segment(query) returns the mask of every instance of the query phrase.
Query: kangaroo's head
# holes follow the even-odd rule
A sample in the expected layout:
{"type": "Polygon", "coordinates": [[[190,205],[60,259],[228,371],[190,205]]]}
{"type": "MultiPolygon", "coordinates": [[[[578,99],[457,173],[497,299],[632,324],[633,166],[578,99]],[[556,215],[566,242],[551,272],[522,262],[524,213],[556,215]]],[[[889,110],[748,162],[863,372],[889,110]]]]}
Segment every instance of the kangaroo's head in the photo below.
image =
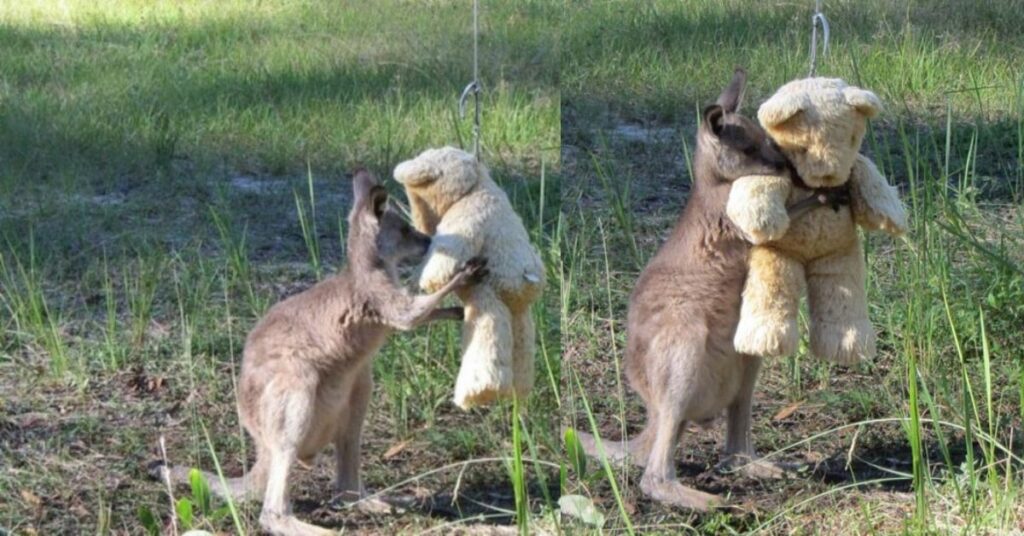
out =
{"type": "Polygon", "coordinates": [[[739,113],[745,89],[746,73],[741,69],[736,69],[732,80],[714,103],[704,108],[698,133],[695,168],[698,181],[731,182],[741,177],[751,175],[777,175],[787,172],[787,160],[765,130],[754,121],[739,113]]]}
{"type": "Polygon", "coordinates": [[[386,189],[378,184],[377,180],[369,171],[362,169],[357,171],[353,180],[353,205],[348,218],[349,228],[347,243],[349,262],[352,266],[359,267],[383,266],[392,271],[401,263],[417,263],[426,255],[431,243],[430,237],[414,229],[389,202],[386,189]]]}

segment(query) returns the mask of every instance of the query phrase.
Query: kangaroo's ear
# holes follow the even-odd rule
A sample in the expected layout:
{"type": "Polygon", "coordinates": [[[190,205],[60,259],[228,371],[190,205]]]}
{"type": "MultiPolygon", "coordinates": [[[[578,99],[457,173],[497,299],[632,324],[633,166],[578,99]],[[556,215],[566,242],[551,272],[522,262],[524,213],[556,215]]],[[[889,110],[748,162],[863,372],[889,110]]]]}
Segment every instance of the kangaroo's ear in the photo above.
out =
{"type": "Polygon", "coordinates": [[[356,170],[353,179],[353,187],[354,205],[360,201],[368,198],[372,189],[379,184],[375,176],[370,172],[364,168],[360,168],[356,170]]]}
{"type": "Polygon", "coordinates": [[[745,70],[737,67],[730,83],[723,91],[717,99],[716,104],[720,105],[726,113],[733,113],[737,112],[742,104],[747,76],[745,70]]]}
{"type": "Polygon", "coordinates": [[[853,107],[867,118],[871,118],[878,114],[882,109],[882,105],[880,100],[873,92],[855,87],[849,87],[843,90],[843,95],[847,103],[853,107]]]}
{"type": "Polygon", "coordinates": [[[370,203],[369,205],[372,209],[374,215],[378,220],[383,215],[386,209],[388,198],[388,194],[385,188],[376,184],[370,191],[370,203]]]}
{"type": "Polygon", "coordinates": [[[713,104],[704,108],[702,114],[703,122],[706,126],[715,136],[719,136],[721,134],[723,127],[723,121],[725,112],[723,108],[720,104],[713,104]]]}

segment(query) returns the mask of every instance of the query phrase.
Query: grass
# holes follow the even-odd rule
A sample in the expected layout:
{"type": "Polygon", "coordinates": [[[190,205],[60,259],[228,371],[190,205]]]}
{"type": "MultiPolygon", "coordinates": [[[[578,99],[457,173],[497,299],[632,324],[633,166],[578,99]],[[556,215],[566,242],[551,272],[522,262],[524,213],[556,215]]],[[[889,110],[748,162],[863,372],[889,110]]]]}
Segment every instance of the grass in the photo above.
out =
{"type": "MultiPolygon", "coordinates": [[[[457,115],[457,96],[471,76],[471,11],[464,2],[159,2],[70,0],[9,2],[0,8],[0,320],[0,532],[134,534],[194,527],[215,531],[255,532],[258,512],[252,505],[211,504],[201,485],[175,492],[173,505],[161,484],[145,478],[145,463],[161,457],[161,437],[170,460],[236,476],[251,462],[253,453],[234,413],[235,383],[244,336],[269,305],[328,276],[344,262],[343,240],[351,193],[346,172],[362,164],[388,179],[394,165],[431,145],[469,145],[470,122],[457,115]]],[[[556,287],[535,309],[539,338],[537,389],[522,417],[510,404],[463,414],[449,402],[459,359],[460,332],[457,325],[439,325],[392,338],[375,362],[376,389],[364,437],[364,473],[368,488],[416,496],[418,506],[402,516],[374,517],[329,509],[331,464],[323,462],[296,477],[296,509],[304,519],[351,531],[438,532],[485,523],[548,527],[558,487],[555,473],[560,337],[556,287]]],[[[507,191],[553,274],[558,260],[559,109],[556,5],[526,1],[513,4],[485,3],[482,7],[483,159],[507,191]]]]}
{"type": "MultiPolygon", "coordinates": [[[[905,241],[867,235],[871,316],[879,332],[879,358],[847,370],[806,358],[805,346],[795,357],[767,361],[755,398],[754,439],[760,453],[809,466],[802,477],[776,484],[717,475],[711,470],[723,442],[722,427],[687,434],[678,468],[684,483],[730,496],[737,510],[700,515],[664,508],[641,496],[638,469],[601,465],[580,471],[567,493],[587,495],[605,516],[603,532],[672,533],[963,533],[1003,533],[1023,529],[1021,428],[1024,415],[1024,308],[1024,134],[1024,79],[1012,51],[1023,43],[1014,28],[1024,22],[1019,2],[987,3],[936,0],[915,2],[824,2],[832,30],[832,52],[819,65],[819,74],[841,77],[878,92],[888,108],[873,124],[864,148],[903,192],[914,226],[905,241]]],[[[806,75],[811,2],[686,2],[582,2],[567,10],[562,73],[564,247],[562,252],[563,414],[568,425],[613,439],[640,432],[644,408],[621,377],[627,300],[637,275],[674,225],[688,189],[696,111],[720,92],[735,64],[748,68],[747,113],[785,81],[806,75]]]]}
{"type": "MultiPolygon", "coordinates": [[[[722,428],[688,433],[678,468],[685,483],[728,496],[737,509],[702,515],[661,507],[638,492],[639,471],[581,458],[572,437],[555,433],[558,423],[600,432],[607,440],[637,433],[644,409],[621,376],[627,299],[637,275],[670,231],[687,196],[697,109],[717,95],[737,63],[749,69],[748,112],[785,81],[807,74],[810,2],[670,0],[482,2],[483,157],[520,212],[549,269],[551,288],[535,311],[539,331],[538,386],[526,412],[510,404],[464,415],[449,403],[459,352],[459,327],[444,324],[393,337],[375,362],[376,391],[365,431],[364,472],[369,488],[416,496],[419,506],[400,516],[374,517],[330,509],[330,463],[322,463],[296,477],[296,509],[304,519],[354,532],[436,533],[483,531],[482,523],[532,533],[1003,533],[1022,529],[1024,450],[1024,75],[1019,66],[1024,3],[953,0],[823,2],[832,27],[832,50],[818,70],[877,91],[888,108],[872,125],[864,149],[902,190],[914,227],[905,241],[867,236],[871,316],[879,332],[879,357],[856,368],[838,368],[798,355],[767,362],[756,394],[754,436],[759,452],[809,467],[799,478],[775,484],[714,474],[722,428]],[[603,528],[557,515],[558,494],[579,495],[572,503],[603,528]]],[[[327,276],[343,262],[349,169],[363,164],[385,178],[396,163],[431,145],[470,145],[471,123],[458,115],[456,98],[471,76],[470,3],[449,1],[413,2],[30,0],[0,4],[0,473],[0,528],[15,533],[152,533],[192,526],[221,532],[255,532],[256,507],[210,502],[203,483],[169,493],[144,475],[146,462],[162,457],[235,476],[253,459],[234,412],[235,383],[244,336],[269,305],[327,276]]]]}

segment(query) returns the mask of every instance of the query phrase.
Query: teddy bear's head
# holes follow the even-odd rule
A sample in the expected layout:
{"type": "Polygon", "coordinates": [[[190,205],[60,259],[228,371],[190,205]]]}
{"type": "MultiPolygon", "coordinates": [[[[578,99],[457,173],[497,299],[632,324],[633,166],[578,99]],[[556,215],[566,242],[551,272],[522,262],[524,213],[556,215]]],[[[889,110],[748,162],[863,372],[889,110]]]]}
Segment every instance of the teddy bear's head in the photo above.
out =
{"type": "Polygon", "coordinates": [[[867,127],[867,119],[875,116],[881,109],[881,102],[873,92],[845,84],[841,79],[823,78],[809,78],[793,81],[783,86],[758,109],[758,120],[792,162],[803,180],[811,187],[832,187],[844,184],[848,179],[867,127]]]}
{"type": "Polygon", "coordinates": [[[464,196],[474,190],[488,173],[485,167],[470,153],[453,147],[443,147],[435,149],[428,149],[413,159],[400,163],[394,170],[394,178],[404,186],[411,205],[413,220],[419,230],[432,234],[439,220],[451,206],[464,196]]]}

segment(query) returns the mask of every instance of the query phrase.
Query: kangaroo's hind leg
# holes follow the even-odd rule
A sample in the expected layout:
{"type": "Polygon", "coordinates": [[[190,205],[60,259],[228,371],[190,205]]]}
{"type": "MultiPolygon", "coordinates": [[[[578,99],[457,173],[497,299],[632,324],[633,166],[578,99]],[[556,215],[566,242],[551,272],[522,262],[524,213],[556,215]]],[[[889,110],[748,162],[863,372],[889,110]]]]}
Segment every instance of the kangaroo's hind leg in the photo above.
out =
{"type": "Polygon", "coordinates": [[[338,499],[343,502],[355,502],[355,507],[361,511],[373,513],[386,513],[392,510],[390,505],[377,498],[365,498],[366,492],[360,476],[361,450],[361,435],[373,389],[372,367],[368,362],[358,373],[353,384],[346,413],[339,425],[335,437],[336,477],[335,482],[335,492],[338,499]]]}
{"type": "Polygon", "coordinates": [[[685,424],[684,418],[703,394],[695,379],[695,372],[704,356],[705,330],[696,330],[691,334],[681,333],[672,338],[671,344],[651,348],[650,352],[658,352],[648,363],[651,385],[649,402],[658,406],[650,414],[658,420],[648,423],[654,430],[647,463],[641,482],[641,490],[653,499],[668,504],[700,511],[705,511],[722,503],[719,497],[683,485],[677,478],[675,467],[675,453],[677,444],[681,441],[685,424]]]}
{"type": "Polygon", "coordinates": [[[716,468],[722,471],[738,471],[749,477],[761,479],[782,478],[787,468],[782,465],[759,459],[754,450],[751,431],[752,427],[752,409],[753,393],[761,365],[761,358],[753,356],[740,356],[741,378],[739,391],[727,410],[727,423],[726,442],[723,459],[716,468]]]}
{"type": "Polygon", "coordinates": [[[698,511],[706,511],[722,503],[719,497],[685,486],[677,479],[674,455],[676,445],[681,438],[685,423],[679,416],[679,412],[668,410],[660,413],[658,422],[652,424],[656,428],[651,450],[641,482],[641,490],[653,499],[666,504],[692,509],[698,511]]]}
{"type": "Polygon", "coordinates": [[[259,521],[262,528],[273,535],[325,536],[333,533],[332,531],[299,521],[292,513],[288,493],[292,469],[297,459],[299,450],[310,429],[314,417],[315,389],[315,380],[297,374],[284,381],[273,380],[269,383],[260,401],[264,438],[269,455],[269,467],[262,508],[259,521]]]}

